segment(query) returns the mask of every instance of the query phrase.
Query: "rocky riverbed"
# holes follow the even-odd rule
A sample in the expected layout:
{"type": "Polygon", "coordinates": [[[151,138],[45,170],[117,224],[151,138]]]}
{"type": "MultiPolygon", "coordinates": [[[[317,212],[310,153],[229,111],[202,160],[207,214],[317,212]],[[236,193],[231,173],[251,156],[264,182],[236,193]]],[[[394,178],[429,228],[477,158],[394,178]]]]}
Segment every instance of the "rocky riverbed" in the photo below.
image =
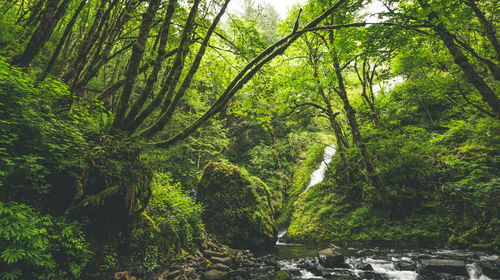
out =
{"type": "Polygon", "coordinates": [[[216,280],[220,279],[237,280],[275,280],[298,279],[371,279],[432,280],[436,279],[459,280],[477,280],[500,279],[500,258],[495,254],[477,251],[459,250],[415,249],[393,249],[375,248],[363,249],[351,247],[341,248],[331,245],[327,249],[318,250],[311,246],[295,244],[280,245],[266,254],[255,255],[247,250],[234,250],[212,241],[207,243],[204,247],[192,254],[187,256],[185,261],[171,265],[168,269],[153,278],[159,280],[186,280],[197,279],[216,280]]]}

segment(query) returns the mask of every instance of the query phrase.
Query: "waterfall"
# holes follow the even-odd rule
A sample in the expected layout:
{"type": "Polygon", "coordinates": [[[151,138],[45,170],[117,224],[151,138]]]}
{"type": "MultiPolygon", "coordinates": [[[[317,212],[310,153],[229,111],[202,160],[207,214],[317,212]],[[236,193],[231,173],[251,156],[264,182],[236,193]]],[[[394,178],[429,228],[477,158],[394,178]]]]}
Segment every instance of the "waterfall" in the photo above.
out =
{"type": "Polygon", "coordinates": [[[324,152],[323,159],[320,165],[311,175],[309,184],[304,191],[305,192],[312,186],[313,186],[323,181],[326,169],[328,168],[328,165],[331,161],[336,151],[336,147],[333,143],[332,145],[326,147],[324,152]]]}
{"type": "MultiPolygon", "coordinates": [[[[319,167],[311,174],[310,181],[308,185],[304,191],[305,192],[312,186],[317,184],[323,181],[326,169],[328,168],[328,165],[331,161],[336,151],[336,146],[333,144],[326,147],[324,152],[323,159],[319,167]]],[[[281,238],[287,233],[288,228],[284,228],[279,231],[277,240],[276,245],[287,245],[287,243],[281,242],[281,238]]]]}

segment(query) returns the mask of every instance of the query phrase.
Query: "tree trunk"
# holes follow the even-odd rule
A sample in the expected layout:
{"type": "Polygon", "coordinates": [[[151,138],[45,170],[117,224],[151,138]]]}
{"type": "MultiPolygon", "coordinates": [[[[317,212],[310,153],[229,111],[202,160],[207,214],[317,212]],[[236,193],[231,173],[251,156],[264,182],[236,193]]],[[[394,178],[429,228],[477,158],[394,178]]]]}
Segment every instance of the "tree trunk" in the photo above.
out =
{"type": "Polygon", "coordinates": [[[466,0],[465,3],[470,7],[471,7],[474,12],[479,20],[480,23],[484,30],[486,36],[491,43],[496,53],[496,58],[499,63],[500,63],[500,44],[496,35],[495,27],[493,26],[491,22],[489,22],[484,14],[475,3],[475,0],[466,0]]]}
{"type": "Polygon", "coordinates": [[[53,31],[57,24],[64,14],[69,4],[70,0],[63,0],[61,4],[57,7],[59,0],[47,0],[45,8],[42,12],[40,22],[37,28],[30,39],[27,45],[22,54],[13,58],[12,63],[13,64],[20,67],[27,67],[31,62],[33,58],[37,55],[44,45],[49,39],[53,31]]]}
{"type": "MultiPolygon", "coordinates": [[[[454,36],[448,31],[435,12],[430,12],[427,16],[431,22],[439,22],[433,28],[436,33],[443,42],[453,57],[455,62],[463,71],[466,79],[477,89],[482,97],[483,101],[487,103],[492,109],[497,119],[500,119],[500,101],[498,97],[474,68],[474,66],[470,63],[468,59],[454,41],[454,36]]],[[[419,4],[425,9],[430,7],[422,0],[418,0],[419,4]]]]}
{"type": "Polygon", "coordinates": [[[139,70],[140,63],[144,53],[147,40],[157,10],[160,4],[160,0],[151,0],[147,10],[143,15],[138,38],[133,47],[131,56],[129,60],[125,80],[123,91],[118,101],[117,107],[113,124],[113,128],[116,129],[122,128],[124,119],[128,104],[139,70]]]}
{"type": "Polygon", "coordinates": [[[169,95],[172,95],[175,88],[182,73],[182,70],[184,66],[185,58],[189,50],[190,43],[190,39],[193,29],[198,7],[200,0],[195,0],[188,16],[181,38],[176,57],[168,73],[168,75],[159,92],[149,105],[136,117],[128,130],[132,131],[139,127],[143,122],[147,118],[161,105],[167,103],[169,99],[169,95]]]}
{"type": "Polygon", "coordinates": [[[333,58],[333,63],[338,84],[339,88],[337,92],[343,103],[344,110],[345,110],[349,126],[350,126],[354,142],[358,148],[361,156],[362,161],[365,167],[367,174],[368,181],[374,186],[378,193],[380,199],[385,199],[385,193],[382,188],[382,184],[374,168],[370,157],[362,138],[355,114],[355,111],[350,104],[348,98],[346,89],[344,83],[338,59],[335,55],[333,58]]]}
{"type": "Polygon", "coordinates": [[[159,36],[160,40],[156,59],[153,64],[153,68],[147,80],[146,85],[139,98],[136,102],[134,102],[130,110],[125,119],[124,123],[126,127],[129,131],[133,128],[132,124],[135,118],[144,105],[147,99],[153,92],[153,88],[156,83],[158,78],[158,74],[162,68],[162,64],[166,57],[167,57],[166,48],[168,40],[169,30],[171,23],[172,18],[175,11],[175,6],[178,0],[169,0],[166,13],[160,32],[159,36]]]}
{"type": "Polygon", "coordinates": [[[42,75],[41,80],[44,80],[51,70],[57,59],[61,50],[75,23],[81,11],[84,7],[87,2],[87,0],[82,0],[73,15],[66,27],[64,33],[55,49],[51,58],[43,74],[42,75]]]}

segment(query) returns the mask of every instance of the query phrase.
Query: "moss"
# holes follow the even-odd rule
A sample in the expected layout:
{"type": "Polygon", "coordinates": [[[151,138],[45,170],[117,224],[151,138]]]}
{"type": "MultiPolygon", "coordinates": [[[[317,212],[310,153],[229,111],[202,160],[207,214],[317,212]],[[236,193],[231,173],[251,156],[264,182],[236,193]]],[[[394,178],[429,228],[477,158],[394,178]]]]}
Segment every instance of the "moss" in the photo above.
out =
{"type": "Polygon", "coordinates": [[[246,172],[233,165],[223,162],[211,162],[205,168],[204,175],[200,181],[198,189],[198,199],[205,207],[203,218],[206,224],[207,231],[215,235],[217,239],[234,247],[243,248],[268,246],[274,244],[277,237],[276,224],[274,218],[274,212],[271,199],[271,193],[267,185],[257,178],[248,176],[246,172]]]}
{"type": "Polygon", "coordinates": [[[312,173],[321,161],[322,160],[325,146],[321,144],[315,144],[310,147],[305,155],[303,160],[297,170],[295,171],[292,183],[288,190],[286,199],[283,205],[277,222],[280,227],[288,224],[291,218],[293,210],[294,204],[297,200],[299,196],[304,190],[310,182],[310,177],[312,173]]]}
{"type": "Polygon", "coordinates": [[[284,271],[280,271],[278,272],[274,275],[273,280],[288,280],[292,279],[290,274],[288,272],[284,271]]]}

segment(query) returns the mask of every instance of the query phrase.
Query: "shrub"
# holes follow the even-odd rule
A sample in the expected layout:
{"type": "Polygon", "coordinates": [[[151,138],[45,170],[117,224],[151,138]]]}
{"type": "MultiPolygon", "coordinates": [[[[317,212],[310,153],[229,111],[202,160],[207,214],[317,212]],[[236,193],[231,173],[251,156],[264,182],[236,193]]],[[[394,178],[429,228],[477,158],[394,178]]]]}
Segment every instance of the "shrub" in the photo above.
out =
{"type": "Polygon", "coordinates": [[[61,219],[52,217],[48,215],[41,215],[28,206],[14,202],[0,203],[0,271],[0,280],[29,279],[78,279],[92,254],[87,248],[87,244],[80,228],[77,223],[68,223],[61,219]]]}
{"type": "Polygon", "coordinates": [[[202,210],[201,205],[195,203],[194,199],[184,191],[179,183],[174,183],[169,174],[163,173],[156,173],[153,180],[153,195],[150,203],[144,213],[140,215],[133,225],[131,247],[134,254],[133,259],[139,263],[143,272],[152,272],[155,268],[169,260],[173,260],[182,256],[182,249],[189,249],[203,240],[204,227],[201,216],[202,210]]]}

